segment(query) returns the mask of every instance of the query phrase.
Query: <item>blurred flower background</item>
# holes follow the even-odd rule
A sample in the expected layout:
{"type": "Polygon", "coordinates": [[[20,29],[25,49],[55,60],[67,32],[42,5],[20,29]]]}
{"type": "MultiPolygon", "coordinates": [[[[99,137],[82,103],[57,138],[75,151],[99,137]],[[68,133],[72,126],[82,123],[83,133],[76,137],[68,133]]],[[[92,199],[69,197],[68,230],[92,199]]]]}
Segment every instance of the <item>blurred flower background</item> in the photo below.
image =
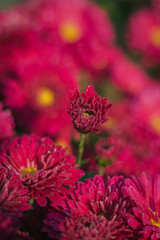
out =
{"type": "Polygon", "coordinates": [[[68,240],[72,234],[72,239],[94,239],[86,234],[96,235],[99,228],[99,224],[104,226],[101,235],[102,239],[160,239],[160,219],[159,194],[158,192],[160,175],[160,0],[25,0],[0,0],[0,170],[1,176],[0,197],[0,229],[3,233],[2,239],[9,239],[14,235],[16,240],[25,239],[46,239],[55,238],[68,240]],[[24,213],[21,224],[17,213],[30,209],[33,205],[32,216],[34,220],[32,225],[29,218],[31,210],[24,213]],[[47,217],[48,206],[53,207],[47,217]],[[89,222],[91,231],[85,229],[89,222]],[[134,210],[132,201],[137,200],[134,210]],[[152,204],[148,201],[149,197],[153,198],[152,204]],[[6,231],[9,225],[11,231],[6,231]],[[78,231],[82,225],[83,231],[78,231]],[[80,179],[79,184],[74,183],[80,179]],[[124,180],[133,175],[129,180],[124,180]],[[93,229],[96,225],[98,230],[93,229]]]}

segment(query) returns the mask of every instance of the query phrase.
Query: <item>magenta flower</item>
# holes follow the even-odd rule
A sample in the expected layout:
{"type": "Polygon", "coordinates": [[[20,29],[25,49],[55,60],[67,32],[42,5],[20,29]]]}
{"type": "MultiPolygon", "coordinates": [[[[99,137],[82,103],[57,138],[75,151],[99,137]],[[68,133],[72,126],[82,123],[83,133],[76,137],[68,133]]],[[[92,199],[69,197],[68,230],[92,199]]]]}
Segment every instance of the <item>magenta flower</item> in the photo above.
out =
{"type": "Polygon", "coordinates": [[[66,110],[70,116],[73,124],[74,128],[78,131],[85,134],[89,132],[95,133],[99,133],[100,132],[99,128],[103,123],[107,121],[106,113],[107,113],[109,109],[112,105],[111,104],[107,104],[107,98],[100,99],[102,98],[95,92],[94,93],[94,89],[92,85],[91,85],[86,88],[85,92],[84,92],[80,94],[78,90],[75,90],[72,95],[72,93],[68,92],[68,104],[66,108],[66,110]]]}
{"type": "Polygon", "coordinates": [[[137,239],[142,239],[147,240],[152,239],[156,240],[160,239],[160,196],[159,192],[160,186],[160,175],[156,175],[154,178],[150,177],[147,177],[147,175],[143,173],[139,178],[134,177],[134,176],[128,179],[126,179],[126,191],[131,198],[135,203],[136,206],[133,209],[133,213],[131,214],[126,213],[125,216],[127,217],[129,225],[132,227],[137,237],[137,239]]]}
{"type": "Polygon", "coordinates": [[[74,185],[77,180],[83,175],[83,171],[75,168],[76,164],[75,159],[71,154],[66,154],[64,149],[60,146],[55,146],[50,138],[40,138],[33,134],[29,136],[25,135],[12,141],[4,143],[0,151],[0,165],[4,166],[8,169],[12,169],[19,177],[23,183],[29,190],[31,197],[35,199],[40,206],[45,206],[47,202],[46,197],[54,196],[55,192],[64,192],[70,190],[66,186],[70,186],[74,185]]]}
{"type": "Polygon", "coordinates": [[[160,86],[158,83],[156,86],[154,85],[142,92],[138,99],[133,103],[133,114],[137,116],[135,117],[141,122],[142,122],[144,126],[146,124],[148,128],[152,128],[151,129],[159,138],[160,134],[160,107],[159,109],[160,101],[160,86]]]}
{"type": "Polygon", "coordinates": [[[1,140],[13,137],[14,133],[14,121],[12,116],[10,110],[3,110],[3,107],[1,103],[0,104],[0,140],[1,140]]]}
{"type": "Polygon", "coordinates": [[[31,208],[31,206],[28,202],[30,199],[30,195],[29,197],[28,191],[23,185],[20,179],[14,171],[6,169],[7,168],[1,167],[0,168],[0,184],[1,182],[0,189],[0,211],[14,215],[21,215],[21,211],[27,210],[31,208]]]}
{"type": "Polygon", "coordinates": [[[49,236],[53,238],[57,237],[57,238],[65,240],[72,239],[126,239],[131,236],[132,232],[124,218],[122,216],[125,211],[129,212],[131,208],[130,202],[129,198],[123,195],[124,179],[123,177],[114,177],[105,181],[102,176],[96,176],[92,179],[88,179],[85,183],[78,182],[77,187],[72,193],[67,195],[63,195],[61,200],[58,204],[53,201],[52,206],[54,207],[47,217],[44,222],[45,226],[44,225],[43,231],[48,232],[49,236]],[[93,238],[99,235],[99,236],[103,238],[93,238]]]}
{"type": "Polygon", "coordinates": [[[72,126],[68,114],[64,111],[65,105],[65,100],[64,96],[67,88],[71,88],[72,90],[76,89],[78,85],[76,79],[75,67],[69,67],[66,61],[62,60],[59,54],[51,49],[46,47],[44,52],[44,46],[39,47],[39,44],[36,49],[32,49],[23,51],[20,51],[16,48],[11,59],[12,63],[10,67],[10,71],[14,71],[14,76],[5,77],[3,94],[5,104],[13,110],[17,125],[28,130],[29,132],[33,132],[39,135],[47,135],[57,137],[64,128],[72,129],[72,126]],[[58,57],[58,63],[55,61],[58,57]],[[50,59],[50,58],[52,59],[52,64],[50,59]]]}
{"type": "Polygon", "coordinates": [[[158,5],[157,3],[156,10],[155,12],[154,9],[145,8],[133,14],[130,18],[129,23],[127,27],[127,41],[129,46],[135,51],[141,53],[145,63],[147,59],[147,64],[150,65],[155,63],[159,65],[160,59],[160,24],[159,13],[157,10],[158,5]]]}
{"type": "Polygon", "coordinates": [[[113,27],[108,16],[105,11],[90,1],[83,0],[79,1],[72,0],[58,1],[60,0],[50,1],[43,0],[41,1],[36,1],[36,4],[32,2],[23,7],[28,11],[28,15],[32,17],[32,21],[34,21],[34,24],[38,30],[38,34],[45,37],[41,38],[46,44],[50,44],[53,46],[59,47],[62,51],[64,55],[69,56],[71,61],[75,62],[77,66],[81,69],[86,69],[93,73],[105,69],[108,64],[108,61],[106,55],[106,50],[113,46],[114,42],[115,35],[113,27]]]}

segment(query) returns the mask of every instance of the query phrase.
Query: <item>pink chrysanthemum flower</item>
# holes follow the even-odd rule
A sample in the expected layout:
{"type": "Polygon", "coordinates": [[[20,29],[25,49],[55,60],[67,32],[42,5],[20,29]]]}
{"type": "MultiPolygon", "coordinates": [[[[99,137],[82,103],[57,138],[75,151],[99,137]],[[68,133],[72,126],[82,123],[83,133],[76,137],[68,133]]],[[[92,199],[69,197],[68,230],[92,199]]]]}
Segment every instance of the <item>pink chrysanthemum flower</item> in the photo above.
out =
{"type": "Polygon", "coordinates": [[[111,104],[107,104],[107,98],[100,99],[102,98],[95,92],[94,93],[94,89],[92,85],[91,85],[86,88],[85,92],[84,92],[80,94],[78,90],[76,90],[72,93],[68,92],[68,104],[66,108],[67,111],[71,118],[74,128],[78,131],[85,134],[89,132],[95,133],[99,133],[100,131],[99,129],[102,124],[107,121],[106,113],[107,113],[109,109],[112,105],[111,104]]]}
{"type": "Polygon", "coordinates": [[[149,9],[143,9],[133,14],[130,19],[127,28],[127,37],[128,45],[133,49],[139,52],[143,55],[145,62],[145,58],[149,60],[148,62],[157,63],[159,64],[160,58],[160,24],[159,13],[156,14],[153,10],[149,9]]]}
{"type": "Polygon", "coordinates": [[[74,185],[77,180],[83,175],[83,171],[75,168],[76,164],[75,159],[71,154],[66,154],[64,149],[61,148],[61,146],[55,146],[51,139],[46,137],[40,138],[33,134],[29,136],[25,135],[12,141],[4,143],[0,151],[0,164],[5,167],[14,171],[20,178],[23,183],[29,190],[31,197],[35,199],[40,206],[45,206],[47,202],[46,197],[54,196],[55,192],[63,192],[69,189],[65,186],[70,186],[74,185]]]}
{"type": "Polygon", "coordinates": [[[119,137],[115,135],[110,136],[112,137],[104,138],[100,138],[96,144],[95,147],[95,151],[99,158],[105,161],[109,161],[115,158],[119,152],[121,148],[125,146],[124,141],[119,137]]]}
{"type": "Polygon", "coordinates": [[[156,135],[157,133],[157,136],[160,136],[160,107],[159,109],[160,103],[160,86],[159,84],[155,86],[154,85],[151,87],[142,92],[138,99],[136,100],[135,101],[132,107],[133,108],[133,112],[136,116],[137,119],[144,124],[147,124],[156,135]]]}
{"type": "Polygon", "coordinates": [[[7,168],[1,167],[0,168],[0,184],[1,182],[0,189],[0,211],[2,211],[8,213],[17,215],[21,215],[21,211],[27,210],[31,208],[31,206],[28,202],[30,199],[28,192],[28,190],[24,188],[20,179],[15,173],[14,171],[6,169],[7,168]]]}
{"type": "Polygon", "coordinates": [[[152,239],[156,240],[160,239],[160,196],[159,192],[160,186],[160,175],[156,175],[154,178],[150,177],[149,177],[144,173],[140,176],[142,177],[137,178],[133,176],[128,179],[126,179],[126,191],[131,198],[135,202],[136,206],[133,209],[133,213],[131,214],[126,213],[125,216],[127,217],[129,225],[133,228],[135,233],[136,239],[142,239],[147,240],[152,239]]]}
{"type": "Polygon", "coordinates": [[[72,90],[76,89],[78,85],[74,68],[69,68],[67,63],[59,59],[60,56],[56,54],[56,56],[53,60],[48,48],[43,52],[41,48],[40,49],[28,51],[26,50],[24,53],[16,51],[12,60],[13,61],[12,68],[9,69],[15,73],[10,76],[5,78],[4,85],[4,101],[6,105],[12,109],[15,115],[15,119],[18,126],[22,128],[27,128],[28,131],[36,133],[40,135],[45,135],[45,134],[56,137],[64,128],[71,128],[70,120],[67,114],[64,109],[66,104],[64,96],[67,88],[71,88],[72,90]],[[57,63],[55,62],[55,58],[58,58],[57,63]]]}
{"type": "Polygon", "coordinates": [[[134,174],[137,170],[137,166],[138,162],[135,156],[134,157],[134,153],[128,144],[127,144],[125,139],[120,136],[112,135],[111,137],[107,138],[99,139],[99,140],[95,146],[95,151],[97,155],[97,161],[101,166],[106,167],[104,173],[104,174],[108,176],[109,174],[110,176],[117,175],[122,175],[129,176],[130,174],[134,174]]]}
{"type": "Polygon", "coordinates": [[[44,222],[45,226],[42,230],[48,232],[49,236],[53,238],[57,237],[60,239],[67,240],[71,239],[69,233],[72,235],[72,239],[126,239],[132,235],[132,234],[125,220],[122,216],[125,211],[129,212],[131,208],[131,203],[129,199],[126,195],[123,195],[124,179],[123,177],[114,177],[105,181],[102,176],[96,176],[92,179],[89,179],[84,182],[86,183],[78,182],[77,187],[71,194],[62,196],[62,200],[59,204],[55,204],[54,199],[52,204],[54,208],[52,210],[48,215],[44,222]],[[102,238],[98,238],[98,233],[99,235],[102,238]]]}
{"type": "Polygon", "coordinates": [[[68,55],[72,56],[72,60],[81,68],[86,68],[90,70],[97,70],[105,68],[107,64],[107,60],[105,54],[104,55],[105,50],[112,46],[114,41],[114,31],[110,21],[106,13],[92,2],[83,0],[79,1],[75,0],[69,0],[61,1],[57,0],[53,1],[47,0],[37,1],[29,3],[26,7],[28,14],[32,16],[35,25],[37,25],[38,33],[41,37],[42,40],[46,42],[61,48],[63,52],[68,55]]]}
{"type": "Polygon", "coordinates": [[[0,101],[0,140],[6,139],[10,138],[14,136],[14,121],[12,116],[10,110],[3,110],[3,106],[0,101]]]}

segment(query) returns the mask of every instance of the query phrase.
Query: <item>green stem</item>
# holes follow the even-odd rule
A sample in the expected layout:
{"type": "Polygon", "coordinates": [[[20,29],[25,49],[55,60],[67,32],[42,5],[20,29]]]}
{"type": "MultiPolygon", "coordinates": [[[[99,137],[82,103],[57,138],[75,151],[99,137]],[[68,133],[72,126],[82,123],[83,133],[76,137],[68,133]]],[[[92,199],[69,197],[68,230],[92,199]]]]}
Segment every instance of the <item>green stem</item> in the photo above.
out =
{"type": "Polygon", "coordinates": [[[81,165],[81,161],[84,149],[85,135],[86,134],[81,133],[81,137],[79,145],[79,151],[77,161],[77,163],[80,167],[81,165]]]}

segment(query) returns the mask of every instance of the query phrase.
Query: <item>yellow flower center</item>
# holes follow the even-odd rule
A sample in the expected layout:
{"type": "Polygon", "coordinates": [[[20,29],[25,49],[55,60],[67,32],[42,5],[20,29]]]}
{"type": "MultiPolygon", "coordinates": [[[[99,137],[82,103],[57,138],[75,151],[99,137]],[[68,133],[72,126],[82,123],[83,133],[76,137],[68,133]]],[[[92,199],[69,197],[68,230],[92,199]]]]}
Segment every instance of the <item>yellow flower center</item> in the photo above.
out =
{"type": "MultiPolygon", "coordinates": [[[[150,220],[152,224],[152,225],[156,226],[160,228],[160,218],[158,218],[158,222],[153,219],[150,219],[150,220]]],[[[152,212],[154,213],[155,216],[156,214],[156,212],[152,212]]]]}
{"type": "Polygon", "coordinates": [[[53,90],[52,92],[49,88],[45,87],[41,87],[38,91],[37,95],[37,99],[36,99],[38,104],[43,107],[48,107],[52,105],[53,105],[54,101],[54,95],[53,90]]]}
{"type": "Polygon", "coordinates": [[[91,114],[85,112],[84,114],[83,112],[83,116],[91,118],[91,114]]]}
{"type": "Polygon", "coordinates": [[[160,134],[160,116],[156,116],[152,117],[150,122],[151,126],[156,132],[159,136],[160,134]]]}
{"type": "Polygon", "coordinates": [[[31,175],[31,179],[34,175],[34,173],[38,170],[35,168],[23,168],[22,174],[24,178],[26,174],[30,173],[31,175]]]}
{"type": "Polygon", "coordinates": [[[160,218],[158,218],[158,222],[157,223],[154,219],[150,219],[150,220],[152,224],[152,225],[156,226],[160,228],[160,218]]]}
{"type": "Polygon", "coordinates": [[[150,37],[152,42],[156,47],[160,48],[160,26],[153,28],[151,31],[150,37]]]}
{"type": "Polygon", "coordinates": [[[72,43],[77,42],[80,38],[82,34],[81,35],[81,30],[78,25],[77,25],[74,23],[63,23],[60,27],[59,32],[62,39],[67,43],[72,43]]]}

